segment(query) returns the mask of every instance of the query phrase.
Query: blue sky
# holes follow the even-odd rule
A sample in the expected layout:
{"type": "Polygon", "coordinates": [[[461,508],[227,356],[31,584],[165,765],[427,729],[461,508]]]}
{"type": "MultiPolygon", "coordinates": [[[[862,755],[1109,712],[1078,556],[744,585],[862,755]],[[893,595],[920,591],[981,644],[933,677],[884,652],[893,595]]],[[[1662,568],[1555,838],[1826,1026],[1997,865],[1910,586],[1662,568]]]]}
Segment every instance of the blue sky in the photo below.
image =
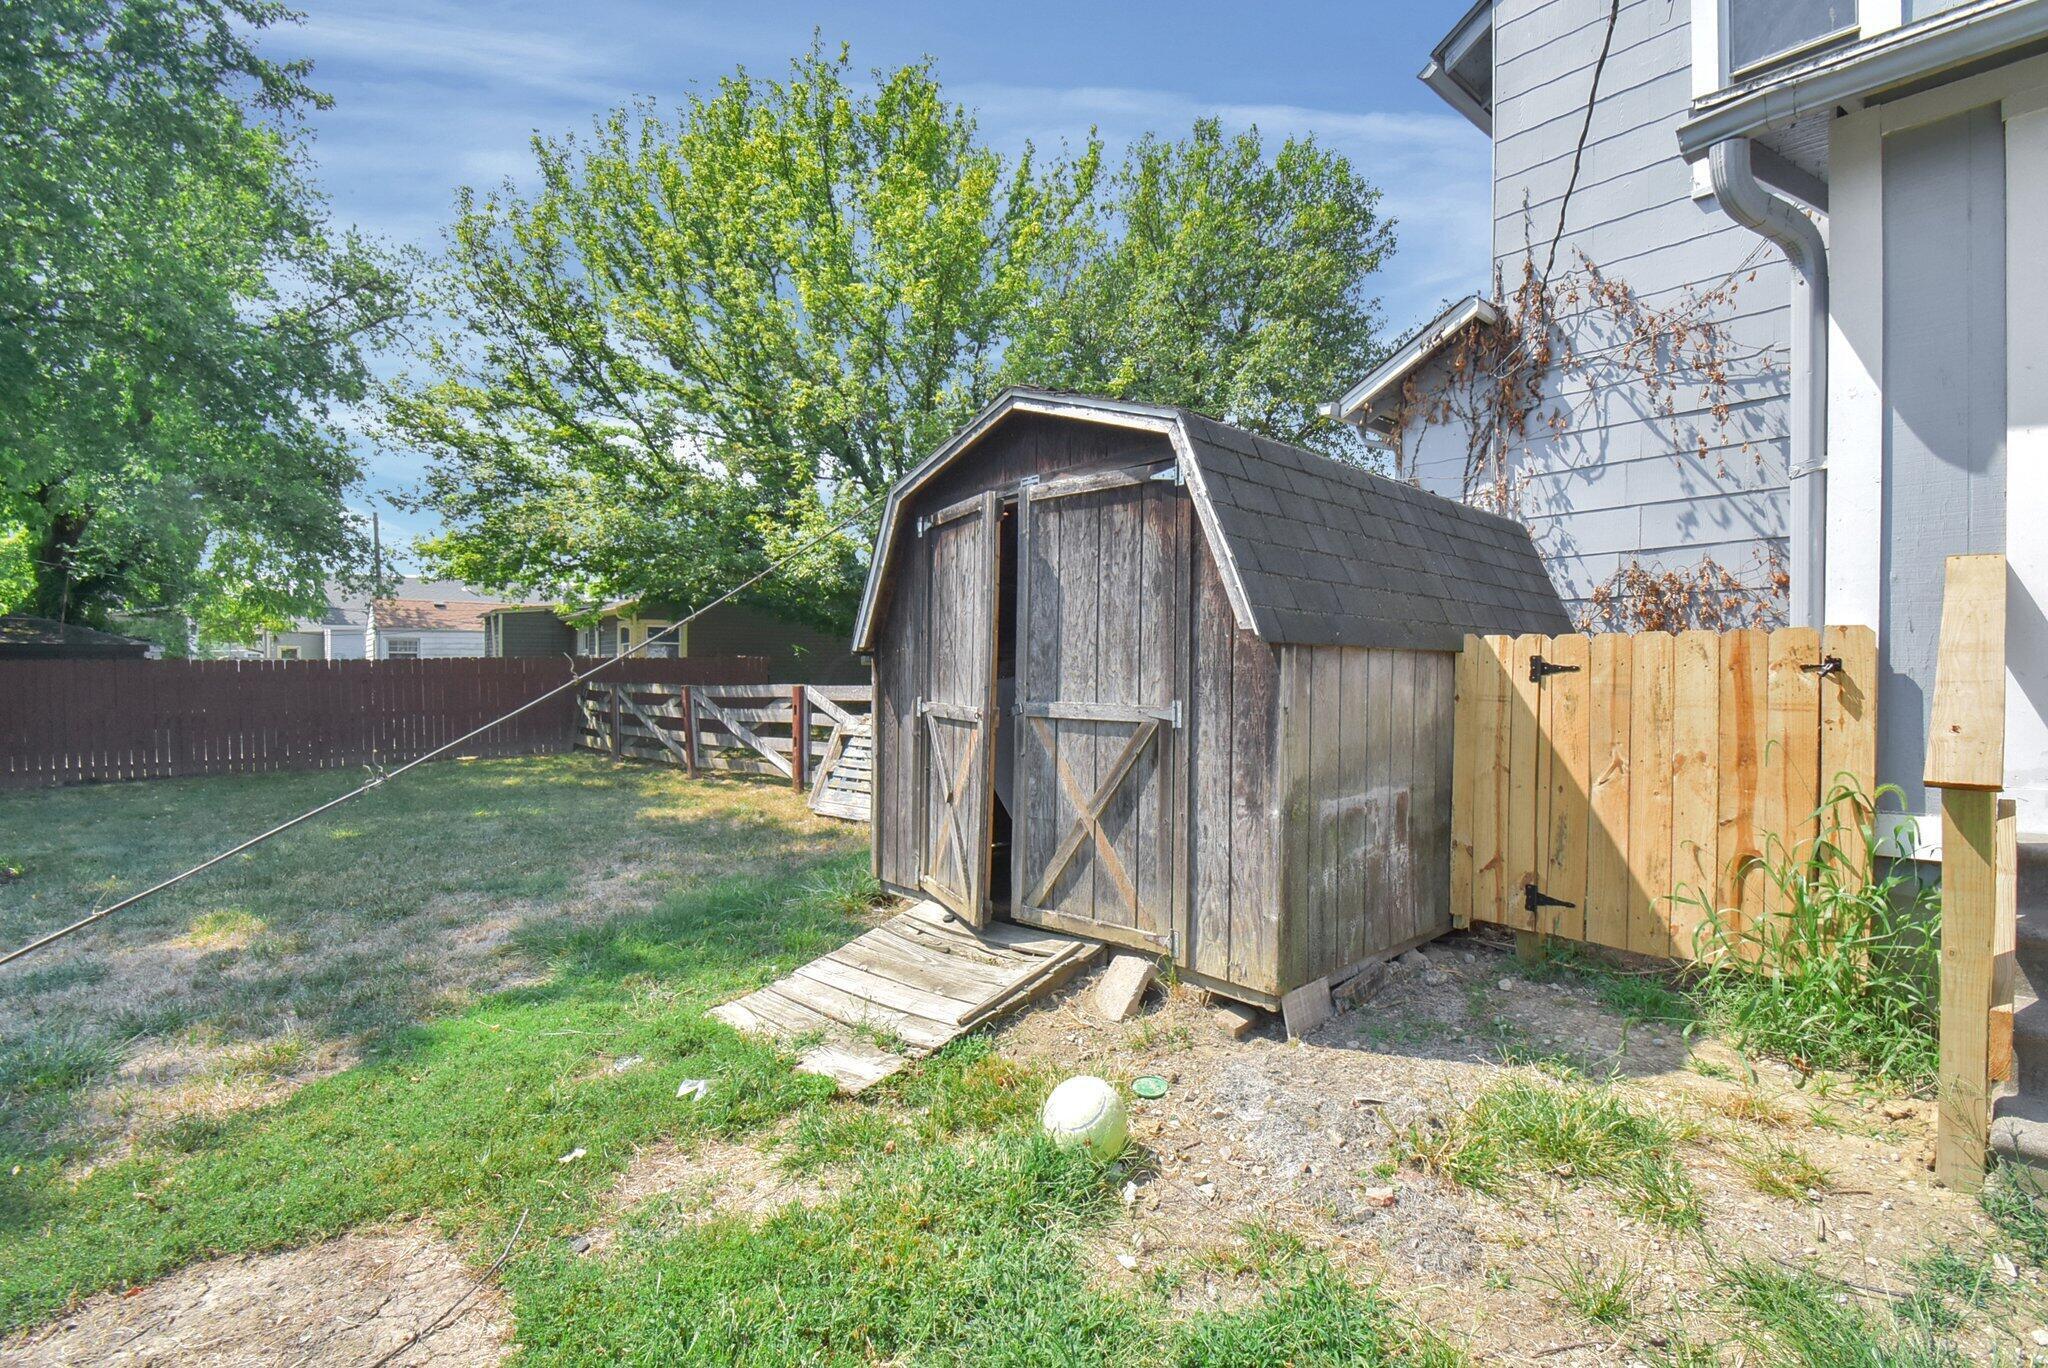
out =
{"type": "MultiPolygon", "coordinates": [[[[668,100],[740,67],[777,76],[818,29],[829,43],[850,42],[856,68],[893,67],[929,54],[949,94],[978,112],[984,137],[1004,150],[1079,141],[1095,125],[1112,148],[1147,130],[1176,135],[1205,113],[1276,136],[1305,132],[1342,151],[1385,192],[1385,208],[1399,220],[1397,254],[1378,285],[1389,330],[1398,333],[1482,279],[1488,250],[1487,140],[1414,79],[1431,47],[1466,8],[1464,0],[1275,4],[1097,0],[1093,3],[978,3],[708,4],[621,0],[485,4],[435,0],[300,0],[306,23],[274,32],[267,45],[275,56],[309,56],[335,107],[314,117],[315,154],[338,217],[386,239],[436,250],[456,186],[522,182],[530,172],[529,136],[585,130],[594,116],[638,95],[668,100]]],[[[373,447],[364,506],[382,512],[387,545],[402,544],[432,524],[392,508],[382,495],[418,479],[417,457],[373,447]]]]}

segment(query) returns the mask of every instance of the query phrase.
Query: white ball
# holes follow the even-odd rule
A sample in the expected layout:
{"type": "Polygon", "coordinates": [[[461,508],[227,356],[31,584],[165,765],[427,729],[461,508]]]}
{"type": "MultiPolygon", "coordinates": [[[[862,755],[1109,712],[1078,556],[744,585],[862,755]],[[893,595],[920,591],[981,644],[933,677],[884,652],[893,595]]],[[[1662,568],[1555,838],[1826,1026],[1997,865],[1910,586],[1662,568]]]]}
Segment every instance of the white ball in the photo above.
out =
{"type": "Polygon", "coordinates": [[[1086,1146],[1098,1159],[1114,1158],[1124,1148],[1128,1134],[1127,1112],[1117,1090],[1105,1080],[1091,1076],[1076,1076],[1057,1085],[1045,1101],[1041,1116],[1042,1127],[1050,1139],[1064,1151],[1086,1146]]]}

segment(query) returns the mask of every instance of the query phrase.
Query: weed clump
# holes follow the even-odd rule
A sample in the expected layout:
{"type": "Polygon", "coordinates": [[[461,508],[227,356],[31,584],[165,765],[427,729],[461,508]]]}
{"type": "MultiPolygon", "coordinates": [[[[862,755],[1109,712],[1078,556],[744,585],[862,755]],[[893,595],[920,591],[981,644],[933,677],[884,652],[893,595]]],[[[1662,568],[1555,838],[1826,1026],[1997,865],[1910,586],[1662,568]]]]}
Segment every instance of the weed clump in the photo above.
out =
{"type": "Polygon", "coordinates": [[[1918,842],[1909,821],[1889,840],[1874,834],[1877,802],[1899,792],[1887,785],[1874,797],[1845,782],[1834,789],[1815,816],[1819,834],[1807,843],[1769,836],[1765,854],[1748,860],[1734,872],[1743,879],[1761,878],[1772,892],[1773,915],[1749,918],[1719,906],[1711,891],[1683,888],[1673,898],[1703,913],[1695,947],[1698,975],[1693,992],[1709,1022],[1746,1052],[1783,1059],[1803,1072],[1842,1070],[1916,1086],[1932,1080],[1937,1064],[1940,895],[1906,856],[1918,842]]]}
{"type": "Polygon", "coordinates": [[[1610,1088],[1548,1077],[1511,1079],[1493,1086],[1450,1120],[1409,1128],[1401,1147],[1406,1162],[1465,1188],[1490,1195],[1504,1194],[1517,1178],[1546,1174],[1569,1183],[1590,1183],[1609,1189],[1626,1212],[1674,1229],[1696,1229],[1702,1220],[1697,1193],[1676,1160],[1679,1136],[1663,1118],[1635,1108],[1610,1088]]]}
{"type": "Polygon", "coordinates": [[[1868,1312],[1844,1288],[1806,1270],[1786,1268],[1760,1259],[1746,1259],[1724,1272],[1721,1285],[1735,1306],[1745,1313],[1748,1322],[1741,1337],[1762,1362],[1825,1365],[1884,1365],[1888,1368],[1942,1368],[1965,1361],[1955,1349],[1938,1338],[1928,1324],[1910,1313],[1885,1315],[1868,1312]]]}
{"type": "Polygon", "coordinates": [[[1768,1145],[1742,1150],[1736,1155],[1735,1162],[1753,1188],[1764,1195],[1794,1200],[1811,1200],[1832,1187],[1832,1177],[1799,1148],[1789,1145],[1768,1145]]]}

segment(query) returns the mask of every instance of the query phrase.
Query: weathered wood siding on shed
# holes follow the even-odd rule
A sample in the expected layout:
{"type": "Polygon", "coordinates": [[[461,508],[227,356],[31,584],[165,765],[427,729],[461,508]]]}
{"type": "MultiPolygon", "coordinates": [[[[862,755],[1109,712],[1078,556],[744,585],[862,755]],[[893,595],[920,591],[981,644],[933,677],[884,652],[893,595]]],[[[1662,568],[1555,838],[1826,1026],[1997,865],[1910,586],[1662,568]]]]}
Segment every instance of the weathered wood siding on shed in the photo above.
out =
{"type": "Polygon", "coordinates": [[[1278,764],[1281,896],[1291,928],[1281,955],[1282,976],[1290,986],[1332,973],[1389,948],[1418,942],[1449,931],[1450,790],[1455,657],[1449,654],[1364,648],[1285,646],[1279,650],[1278,764]]]}
{"type": "Polygon", "coordinates": [[[1188,736],[1191,870],[1188,964],[1198,975],[1271,993],[1280,991],[1280,891],[1276,860],[1279,817],[1273,780],[1278,737],[1276,703],[1279,672],[1277,650],[1236,625],[1215,561],[1202,546],[1193,560],[1188,736]]]}
{"type": "MultiPolygon", "coordinates": [[[[1599,383],[1590,393],[1586,374],[1555,369],[1513,458],[1518,516],[1528,522],[1568,608],[1578,613],[1591,591],[1634,559],[1653,569],[1690,567],[1708,555],[1759,589],[1766,583],[1759,560],[1782,547],[1786,531],[1788,272],[1781,253],[1720,211],[1712,197],[1694,199],[1691,169],[1676,152],[1675,129],[1688,112],[1691,86],[1689,6],[1661,0],[1624,0],[1555,256],[1557,276],[1581,268],[1581,255],[1609,279],[1624,282],[1647,308],[1665,311],[1732,278],[1737,290],[1731,305],[1711,312],[1735,357],[1768,357],[1768,372],[1745,360],[1737,364],[1725,422],[1715,417],[1714,397],[1693,384],[1670,391],[1670,408],[1627,366],[1590,365],[1599,383]]],[[[1609,9],[1608,0],[1502,0],[1495,6],[1493,249],[1502,294],[1513,295],[1532,250],[1539,273],[1559,223],[1609,9]]],[[[1460,498],[1469,434],[1455,422],[1430,427],[1417,422],[1402,437],[1423,488],[1460,498]]],[[[1558,323],[1570,349],[1584,357],[1610,356],[1627,336],[1610,311],[1581,298],[1558,303],[1558,323]]],[[[1424,391],[1443,376],[1424,370],[1424,391]]]]}
{"type": "Polygon", "coordinates": [[[1191,696],[1183,671],[1189,627],[1183,609],[1189,593],[1188,542],[1193,533],[1190,501],[1179,487],[1143,477],[1144,466],[1103,488],[1098,477],[1048,480],[1032,487],[1019,519],[1018,659],[1015,780],[1018,918],[1164,950],[1183,919],[1184,734],[1170,723],[1174,706],[1191,696]],[[1099,829],[1088,821],[1084,806],[1100,799],[1099,829]]]}
{"type": "Polygon", "coordinates": [[[930,646],[922,626],[929,614],[929,554],[915,535],[915,521],[987,489],[1008,490],[1024,477],[1122,466],[1142,461],[1172,459],[1172,449],[1165,437],[1037,415],[1017,415],[977,447],[973,458],[939,473],[903,510],[904,553],[895,558],[883,595],[875,641],[875,727],[874,864],[878,879],[905,890],[917,888],[918,824],[915,785],[915,700],[929,694],[930,646]]]}

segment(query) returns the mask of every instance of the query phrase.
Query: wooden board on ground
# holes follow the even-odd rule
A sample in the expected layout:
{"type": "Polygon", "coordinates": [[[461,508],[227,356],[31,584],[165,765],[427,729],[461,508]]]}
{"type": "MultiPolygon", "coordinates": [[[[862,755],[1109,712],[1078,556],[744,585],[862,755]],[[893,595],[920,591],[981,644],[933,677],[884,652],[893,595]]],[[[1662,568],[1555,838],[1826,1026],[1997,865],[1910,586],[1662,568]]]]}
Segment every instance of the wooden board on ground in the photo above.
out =
{"type": "Polygon", "coordinates": [[[811,1035],[822,1039],[799,1057],[798,1069],[833,1078],[842,1092],[858,1092],[990,1018],[1023,1005],[1056,986],[1101,951],[1100,944],[1004,923],[975,930],[932,901],[921,901],[848,944],[745,997],[713,1009],[711,1014],[744,1032],[785,1040],[811,1035]]]}

